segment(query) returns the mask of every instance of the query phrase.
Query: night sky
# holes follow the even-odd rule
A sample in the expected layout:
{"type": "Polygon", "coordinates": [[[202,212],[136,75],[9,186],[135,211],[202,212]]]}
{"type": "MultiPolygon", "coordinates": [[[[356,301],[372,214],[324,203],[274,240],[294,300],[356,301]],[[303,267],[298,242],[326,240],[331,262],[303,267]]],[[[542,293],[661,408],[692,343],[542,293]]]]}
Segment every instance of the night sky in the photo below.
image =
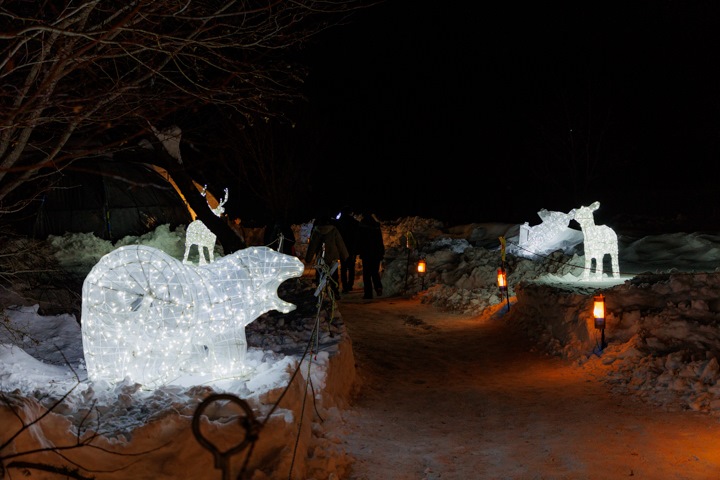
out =
{"type": "Polygon", "coordinates": [[[389,1],[359,14],[352,24],[334,28],[308,50],[311,73],[306,86],[310,103],[325,125],[319,184],[332,185],[330,203],[370,209],[387,219],[416,214],[453,223],[496,221],[539,223],[536,212],[542,208],[564,211],[599,199],[602,212],[609,216],[631,212],[678,216],[700,209],[717,216],[720,145],[720,1],[615,1],[501,2],[491,7],[488,2],[437,2],[434,8],[416,6],[427,2],[389,1]]]}

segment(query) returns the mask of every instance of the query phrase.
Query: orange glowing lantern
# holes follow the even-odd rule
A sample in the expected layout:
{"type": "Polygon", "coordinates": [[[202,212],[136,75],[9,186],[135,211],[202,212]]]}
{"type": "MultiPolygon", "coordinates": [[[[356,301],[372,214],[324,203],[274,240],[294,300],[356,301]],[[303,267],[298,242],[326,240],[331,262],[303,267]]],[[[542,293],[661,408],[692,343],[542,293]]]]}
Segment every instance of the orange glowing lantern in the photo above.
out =
{"type": "Polygon", "coordinates": [[[417,272],[421,279],[421,290],[424,290],[424,279],[426,271],[427,266],[426,261],[424,258],[420,258],[417,265],[417,272]]]}
{"type": "Polygon", "coordinates": [[[417,267],[417,271],[419,275],[422,275],[426,273],[427,263],[426,265],[426,260],[422,257],[418,262],[417,267]]]}
{"type": "Polygon", "coordinates": [[[503,292],[507,291],[507,281],[506,272],[504,268],[499,268],[498,271],[497,275],[497,279],[498,285],[501,291],[503,292]]]}
{"type": "Polygon", "coordinates": [[[605,326],[605,307],[604,298],[604,294],[594,295],[594,302],[593,313],[595,321],[595,328],[597,329],[604,330],[605,326]]]}

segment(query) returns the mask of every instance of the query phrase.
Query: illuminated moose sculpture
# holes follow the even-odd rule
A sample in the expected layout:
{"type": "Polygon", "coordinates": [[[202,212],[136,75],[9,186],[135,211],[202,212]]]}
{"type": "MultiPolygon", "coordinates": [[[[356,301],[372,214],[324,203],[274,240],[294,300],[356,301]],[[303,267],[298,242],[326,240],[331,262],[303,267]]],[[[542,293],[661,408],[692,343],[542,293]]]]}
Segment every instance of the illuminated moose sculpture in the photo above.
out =
{"type": "MultiPolygon", "coordinates": [[[[216,235],[211,231],[207,227],[201,220],[195,220],[189,224],[186,231],[185,250],[183,263],[189,263],[188,258],[190,250],[193,245],[197,246],[199,257],[199,264],[204,265],[214,260],[214,251],[216,240],[216,235]],[[204,249],[207,249],[208,255],[208,260],[206,261],[204,249]]],[[[228,197],[228,188],[224,190],[225,196],[219,202],[217,207],[211,209],[214,214],[219,217],[224,213],[224,205],[227,201],[228,197]]],[[[202,189],[201,195],[205,198],[207,186],[202,189]]]]}
{"type": "Polygon", "coordinates": [[[89,380],[122,381],[126,376],[147,388],[162,386],[186,375],[197,375],[212,379],[236,376],[246,373],[244,364],[247,346],[244,328],[262,314],[271,310],[288,313],[296,306],[279,298],[276,290],[283,281],[302,276],[304,264],[296,257],[280,253],[267,247],[250,247],[221,258],[206,266],[187,265],[157,249],[141,245],[119,247],[101,258],[87,276],[82,288],[82,339],[89,380]]]}
{"type": "Polygon", "coordinates": [[[573,218],[573,212],[567,213],[542,209],[537,213],[543,223],[530,227],[527,222],[520,226],[519,246],[521,250],[517,252],[522,256],[533,256],[546,253],[549,248],[555,245],[557,239],[568,230],[569,223],[573,218]]]}
{"type": "Polygon", "coordinates": [[[615,278],[619,276],[618,241],[616,232],[611,228],[605,225],[595,225],[593,212],[600,208],[600,203],[596,201],[589,206],[582,206],[570,212],[581,227],[584,237],[585,266],[582,277],[583,280],[589,281],[593,258],[595,262],[594,278],[599,279],[602,277],[603,267],[603,262],[605,255],[610,255],[611,259],[612,277],[615,278]]]}

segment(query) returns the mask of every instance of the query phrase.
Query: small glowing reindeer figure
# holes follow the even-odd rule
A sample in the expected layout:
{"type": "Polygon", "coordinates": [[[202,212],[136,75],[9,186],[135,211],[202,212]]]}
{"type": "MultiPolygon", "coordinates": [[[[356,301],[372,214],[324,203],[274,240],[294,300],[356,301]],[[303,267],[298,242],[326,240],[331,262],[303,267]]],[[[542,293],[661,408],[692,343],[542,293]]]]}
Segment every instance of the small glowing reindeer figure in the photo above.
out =
{"type": "Polygon", "coordinates": [[[581,227],[584,236],[585,268],[583,274],[582,279],[586,281],[590,279],[590,275],[593,258],[595,261],[595,267],[594,278],[599,280],[602,276],[604,255],[610,255],[612,268],[612,278],[619,278],[618,241],[616,232],[611,228],[605,225],[595,225],[593,212],[599,208],[600,203],[596,201],[589,206],[582,206],[571,211],[575,219],[581,227]]]}
{"type": "MultiPolygon", "coordinates": [[[[183,261],[185,264],[189,263],[188,258],[190,250],[193,245],[197,246],[199,257],[199,265],[204,265],[214,261],[214,249],[216,241],[216,235],[210,231],[204,223],[200,220],[196,220],[189,224],[186,231],[185,250],[183,261]],[[208,260],[206,261],[204,249],[207,249],[208,255],[208,260]]],[[[223,205],[227,202],[228,196],[228,188],[224,189],[225,196],[219,202],[217,207],[211,209],[214,214],[219,217],[224,213],[224,209],[223,205]]],[[[207,186],[202,189],[201,195],[205,198],[207,186]]]]}

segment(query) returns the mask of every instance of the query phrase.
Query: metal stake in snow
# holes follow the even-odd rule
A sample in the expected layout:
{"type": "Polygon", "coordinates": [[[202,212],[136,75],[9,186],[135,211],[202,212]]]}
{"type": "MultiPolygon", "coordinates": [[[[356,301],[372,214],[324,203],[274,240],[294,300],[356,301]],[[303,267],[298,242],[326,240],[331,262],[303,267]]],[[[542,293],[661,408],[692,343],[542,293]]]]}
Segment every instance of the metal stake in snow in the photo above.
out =
{"type": "Polygon", "coordinates": [[[407,260],[406,265],[405,284],[404,288],[403,293],[406,293],[408,280],[410,260],[411,252],[415,249],[416,243],[415,239],[411,231],[407,231],[406,234],[406,238],[407,260]]]}

